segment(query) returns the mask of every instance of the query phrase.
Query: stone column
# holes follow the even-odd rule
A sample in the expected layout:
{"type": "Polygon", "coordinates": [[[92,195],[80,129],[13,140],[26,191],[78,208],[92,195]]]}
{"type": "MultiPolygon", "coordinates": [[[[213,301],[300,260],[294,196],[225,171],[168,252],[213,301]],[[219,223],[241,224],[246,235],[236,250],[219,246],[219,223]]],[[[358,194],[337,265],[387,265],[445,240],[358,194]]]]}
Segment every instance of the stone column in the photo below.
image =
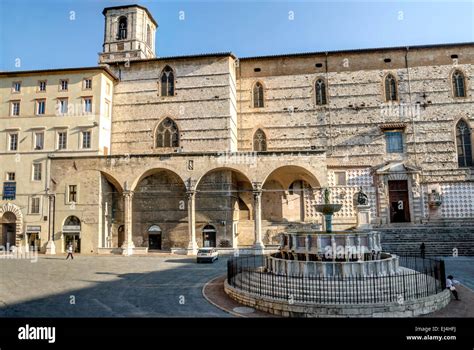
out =
{"type": "Polygon", "coordinates": [[[197,255],[198,246],[196,241],[195,218],[195,197],[196,193],[195,190],[190,190],[185,194],[187,194],[188,206],[188,229],[189,241],[187,251],[187,255],[197,255]]]}
{"type": "Polygon", "coordinates": [[[262,234],[261,211],[261,202],[262,192],[261,187],[253,191],[254,201],[254,227],[255,239],[253,248],[255,249],[255,254],[262,254],[264,247],[262,240],[262,234]]]}
{"type": "Polygon", "coordinates": [[[132,216],[132,200],[134,192],[129,190],[123,191],[124,203],[124,228],[125,240],[122,246],[122,254],[128,256],[133,254],[134,245],[132,237],[132,232],[133,228],[132,227],[133,223],[132,216]]]}

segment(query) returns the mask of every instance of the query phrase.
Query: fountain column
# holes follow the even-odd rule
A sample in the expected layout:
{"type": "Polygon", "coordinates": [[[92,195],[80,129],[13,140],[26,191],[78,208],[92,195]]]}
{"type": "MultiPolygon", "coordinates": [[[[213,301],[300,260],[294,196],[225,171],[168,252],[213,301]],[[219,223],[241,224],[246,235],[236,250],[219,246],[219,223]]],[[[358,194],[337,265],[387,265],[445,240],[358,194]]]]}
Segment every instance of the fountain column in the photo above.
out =
{"type": "Polygon", "coordinates": [[[254,201],[254,231],[255,235],[254,246],[253,246],[257,253],[263,253],[264,246],[262,240],[262,234],[261,211],[261,203],[262,191],[260,187],[256,187],[258,188],[253,191],[254,201]]]}

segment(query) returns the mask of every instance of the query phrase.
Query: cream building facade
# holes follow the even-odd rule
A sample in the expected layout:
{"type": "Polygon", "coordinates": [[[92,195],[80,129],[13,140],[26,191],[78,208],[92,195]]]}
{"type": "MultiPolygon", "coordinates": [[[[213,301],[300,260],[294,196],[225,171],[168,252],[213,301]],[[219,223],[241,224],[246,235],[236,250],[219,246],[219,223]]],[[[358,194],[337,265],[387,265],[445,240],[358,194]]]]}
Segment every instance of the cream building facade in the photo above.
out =
{"type": "Polygon", "coordinates": [[[365,226],[418,225],[428,222],[474,219],[474,177],[472,148],[474,43],[344,51],[241,58],[229,53],[157,58],[154,53],[156,22],[146,8],[134,5],[105,8],[104,52],[99,56],[101,66],[120,80],[114,85],[109,152],[60,154],[48,157],[50,166],[48,187],[56,200],[54,229],[51,238],[59,252],[63,250],[73,230],[81,252],[90,254],[119,252],[130,254],[159,249],[194,253],[201,246],[264,248],[278,243],[278,234],[283,230],[320,229],[324,225],[321,215],[314,211],[313,204],[321,201],[321,188],[330,187],[332,201],[344,205],[334,217],[336,230],[361,226],[359,211],[355,198],[361,189],[368,197],[370,208],[365,226]],[[72,208],[68,200],[70,186],[76,189],[77,201],[72,208]]]}
{"type": "MultiPolygon", "coordinates": [[[[51,160],[60,155],[106,155],[110,152],[112,100],[116,77],[105,67],[84,68],[0,73],[0,88],[2,99],[0,106],[0,158],[0,173],[3,178],[0,208],[1,227],[0,246],[27,245],[45,251],[54,211],[54,202],[49,203],[51,160]]],[[[72,209],[77,201],[77,188],[73,187],[67,189],[70,193],[67,203],[72,209]]]]}

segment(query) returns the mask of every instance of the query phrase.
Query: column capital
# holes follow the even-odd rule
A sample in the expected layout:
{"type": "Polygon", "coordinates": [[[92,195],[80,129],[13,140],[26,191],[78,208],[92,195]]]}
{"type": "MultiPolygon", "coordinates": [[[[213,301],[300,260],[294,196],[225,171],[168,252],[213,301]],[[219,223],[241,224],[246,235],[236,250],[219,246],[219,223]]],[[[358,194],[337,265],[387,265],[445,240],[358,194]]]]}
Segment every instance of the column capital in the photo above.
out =
{"type": "Polygon", "coordinates": [[[262,183],[260,182],[252,182],[253,192],[261,192],[262,190],[262,183]]]}
{"type": "Polygon", "coordinates": [[[186,195],[188,200],[190,200],[194,199],[196,192],[195,190],[188,190],[187,192],[186,190],[186,195]]]}
{"type": "Polygon", "coordinates": [[[122,193],[123,197],[127,198],[127,197],[131,199],[133,197],[134,193],[134,191],[128,190],[124,190],[122,193]]]}

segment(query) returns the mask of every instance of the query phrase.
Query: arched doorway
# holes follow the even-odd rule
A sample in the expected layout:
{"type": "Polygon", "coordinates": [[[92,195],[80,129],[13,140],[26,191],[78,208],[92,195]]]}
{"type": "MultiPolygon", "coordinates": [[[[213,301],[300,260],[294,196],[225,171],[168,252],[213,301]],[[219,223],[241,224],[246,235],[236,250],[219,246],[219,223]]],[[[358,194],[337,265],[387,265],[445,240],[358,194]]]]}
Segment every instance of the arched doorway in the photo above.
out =
{"type": "Polygon", "coordinates": [[[16,245],[16,223],[17,219],[15,214],[11,212],[5,212],[1,218],[1,226],[2,232],[0,237],[1,239],[0,244],[5,247],[10,247],[16,245]]]}
{"type": "Polygon", "coordinates": [[[62,231],[63,233],[64,251],[67,251],[67,247],[71,244],[75,253],[80,253],[80,243],[81,223],[79,219],[75,216],[70,216],[65,220],[62,231]]]}
{"type": "Polygon", "coordinates": [[[161,250],[162,248],[162,231],[159,225],[152,225],[148,230],[148,239],[149,247],[148,245],[149,250],[161,250]]]}
{"type": "Polygon", "coordinates": [[[216,230],[214,226],[210,225],[206,225],[203,229],[202,234],[203,232],[203,247],[216,247],[216,230]]]}

